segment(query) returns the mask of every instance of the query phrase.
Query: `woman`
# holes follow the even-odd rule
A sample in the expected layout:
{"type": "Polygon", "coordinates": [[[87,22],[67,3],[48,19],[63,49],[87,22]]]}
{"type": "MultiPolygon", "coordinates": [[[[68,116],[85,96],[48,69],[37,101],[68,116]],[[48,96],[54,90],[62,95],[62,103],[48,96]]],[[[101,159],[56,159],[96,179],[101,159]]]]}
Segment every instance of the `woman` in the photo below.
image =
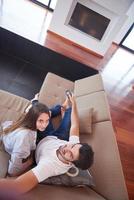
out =
{"type": "Polygon", "coordinates": [[[8,152],[11,156],[10,161],[9,159],[8,175],[11,176],[17,176],[28,170],[33,163],[33,158],[32,153],[35,149],[36,148],[36,144],[37,130],[41,131],[45,130],[49,122],[50,117],[50,113],[48,107],[45,105],[40,103],[36,103],[35,105],[31,107],[27,113],[23,114],[19,120],[15,122],[8,121],[3,123],[2,126],[3,130],[0,137],[3,143],[6,152],[8,152]]]}

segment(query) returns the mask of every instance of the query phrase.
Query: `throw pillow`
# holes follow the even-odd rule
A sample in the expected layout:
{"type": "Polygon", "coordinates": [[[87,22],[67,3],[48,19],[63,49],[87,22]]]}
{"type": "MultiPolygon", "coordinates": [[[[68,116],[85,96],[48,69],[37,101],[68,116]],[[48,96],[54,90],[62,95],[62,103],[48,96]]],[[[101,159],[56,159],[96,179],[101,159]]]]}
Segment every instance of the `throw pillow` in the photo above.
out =
{"type": "Polygon", "coordinates": [[[88,170],[83,170],[79,169],[79,171],[78,175],[74,177],[70,176],[66,175],[68,174],[63,174],[58,176],[54,176],[47,179],[42,182],[41,183],[41,184],[52,185],[56,185],[71,186],[93,186],[95,185],[93,179],[93,178],[89,172],[88,170]]]}
{"type": "Polygon", "coordinates": [[[84,133],[88,134],[92,133],[92,122],[93,108],[82,108],[84,109],[80,108],[80,110],[78,107],[78,111],[79,117],[80,133],[84,133]]]}

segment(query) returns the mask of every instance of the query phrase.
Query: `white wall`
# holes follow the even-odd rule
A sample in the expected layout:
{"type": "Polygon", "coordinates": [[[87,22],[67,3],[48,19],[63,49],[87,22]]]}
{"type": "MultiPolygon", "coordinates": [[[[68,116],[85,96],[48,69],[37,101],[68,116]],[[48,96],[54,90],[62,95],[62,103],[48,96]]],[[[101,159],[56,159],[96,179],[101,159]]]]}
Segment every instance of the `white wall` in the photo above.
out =
{"type": "Polygon", "coordinates": [[[115,42],[118,44],[119,44],[125,35],[126,33],[134,22],[134,1],[132,5],[130,8],[129,8],[127,13],[128,17],[126,21],[122,27],[121,28],[119,32],[115,38],[114,41],[115,42]]]}
{"type": "MultiPolygon", "coordinates": [[[[134,0],[66,0],[68,1],[62,0],[58,0],[49,28],[49,30],[50,30],[74,42],[103,56],[106,52],[109,47],[114,40],[118,33],[120,33],[116,39],[115,41],[119,42],[121,39],[122,34],[120,31],[124,24],[126,24],[129,20],[129,26],[130,24],[129,18],[132,16],[128,16],[128,11],[133,1],[134,0]],[[98,40],[71,27],[66,24],[66,21],[68,17],[68,12],[69,14],[74,6],[75,6],[76,2],[79,2],[84,5],[105,16],[108,15],[108,16],[111,20],[111,21],[102,39],[103,40],[98,40]]],[[[131,12],[129,11],[130,14],[132,14],[132,10],[131,12]]]]}

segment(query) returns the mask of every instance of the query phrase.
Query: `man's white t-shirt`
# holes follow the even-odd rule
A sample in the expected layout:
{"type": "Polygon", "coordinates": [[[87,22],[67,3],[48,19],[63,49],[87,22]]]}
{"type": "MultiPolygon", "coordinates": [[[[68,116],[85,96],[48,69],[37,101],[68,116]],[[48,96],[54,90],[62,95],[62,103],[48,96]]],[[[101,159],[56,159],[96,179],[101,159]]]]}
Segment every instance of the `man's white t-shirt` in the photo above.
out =
{"type": "Polygon", "coordinates": [[[58,175],[66,173],[72,166],[72,164],[66,164],[59,160],[58,156],[57,158],[56,150],[62,145],[64,145],[68,143],[73,143],[71,144],[79,143],[79,137],[77,136],[70,136],[69,141],[67,141],[61,140],[54,136],[48,136],[41,140],[36,149],[36,156],[35,154],[37,166],[36,167],[32,169],[32,171],[36,177],[39,183],[43,181],[49,177],[58,175]]]}

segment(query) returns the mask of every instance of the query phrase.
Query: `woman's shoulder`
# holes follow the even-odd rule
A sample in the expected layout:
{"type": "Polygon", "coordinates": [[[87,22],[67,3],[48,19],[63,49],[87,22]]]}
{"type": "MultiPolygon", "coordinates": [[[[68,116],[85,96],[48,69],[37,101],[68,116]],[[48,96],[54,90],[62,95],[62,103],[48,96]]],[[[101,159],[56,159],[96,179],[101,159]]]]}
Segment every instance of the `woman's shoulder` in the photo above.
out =
{"type": "Polygon", "coordinates": [[[13,131],[10,135],[10,137],[13,137],[14,138],[16,142],[20,143],[20,141],[25,143],[30,142],[31,144],[33,140],[34,144],[36,139],[36,134],[32,133],[34,131],[32,131],[28,129],[21,128],[17,128],[17,129],[13,131]]]}
{"type": "Polygon", "coordinates": [[[6,128],[7,128],[13,124],[13,121],[5,121],[1,123],[1,126],[3,130],[6,128]]]}
{"type": "Polygon", "coordinates": [[[37,132],[26,128],[20,127],[15,130],[15,131],[19,133],[24,135],[28,135],[35,134],[37,132]]]}

